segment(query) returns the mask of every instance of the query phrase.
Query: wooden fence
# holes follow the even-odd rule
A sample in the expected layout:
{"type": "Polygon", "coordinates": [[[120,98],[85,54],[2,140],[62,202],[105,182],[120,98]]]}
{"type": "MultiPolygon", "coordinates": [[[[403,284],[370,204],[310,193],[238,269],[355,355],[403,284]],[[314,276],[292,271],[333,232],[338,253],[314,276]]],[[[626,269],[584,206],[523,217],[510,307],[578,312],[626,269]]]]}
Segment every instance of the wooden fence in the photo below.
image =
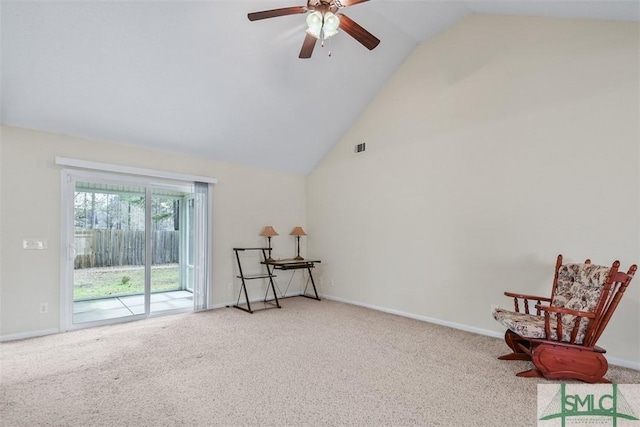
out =
{"type": "MultiPolygon", "coordinates": [[[[138,231],[107,229],[96,229],[92,230],[75,231],[75,243],[76,255],[74,261],[74,269],[131,265],[144,265],[145,259],[145,231],[138,231]]],[[[152,264],[178,263],[179,259],[180,231],[154,231],[152,235],[152,264]]]]}

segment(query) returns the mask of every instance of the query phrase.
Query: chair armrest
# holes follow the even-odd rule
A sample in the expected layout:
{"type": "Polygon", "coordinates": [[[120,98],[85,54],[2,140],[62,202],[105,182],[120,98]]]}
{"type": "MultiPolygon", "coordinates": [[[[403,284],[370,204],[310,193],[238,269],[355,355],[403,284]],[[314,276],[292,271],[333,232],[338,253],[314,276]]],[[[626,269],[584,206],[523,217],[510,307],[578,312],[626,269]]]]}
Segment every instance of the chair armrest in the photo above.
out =
{"type": "Polygon", "coordinates": [[[536,305],[536,308],[542,311],[547,312],[551,312],[555,313],[564,314],[580,317],[585,317],[591,319],[596,317],[595,313],[589,312],[583,312],[575,310],[565,308],[549,306],[536,305]]]}
{"type": "Polygon", "coordinates": [[[537,310],[537,315],[540,315],[540,309],[537,308],[542,302],[551,303],[551,298],[545,297],[522,294],[510,292],[504,292],[505,296],[513,298],[514,304],[515,312],[520,312],[519,307],[519,300],[523,300],[524,310],[525,314],[529,314],[529,299],[537,302],[536,308],[537,310]]]}
{"type": "Polygon", "coordinates": [[[571,326],[570,344],[576,344],[576,340],[581,324],[583,318],[592,319],[596,317],[595,313],[579,311],[565,308],[549,306],[543,306],[539,304],[536,305],[536,309],[543,312],[544,316],[544,327],[547,340],[551,341],[551,324],[550,326],[551,318],[550,313],[555,313],[556,333],[558,343],[563,341],[563,332],[564,324],[561,319],[565,315],[575,317],[571,326]]]}
{"type": "Polygon", "coordinates": [[[538,300],[542,301],[551,302],[551,298],[545,297],[522,294],[510,292],[504,292],[504,295],[510,297],[518,298],[523,299],[538,300]]]}

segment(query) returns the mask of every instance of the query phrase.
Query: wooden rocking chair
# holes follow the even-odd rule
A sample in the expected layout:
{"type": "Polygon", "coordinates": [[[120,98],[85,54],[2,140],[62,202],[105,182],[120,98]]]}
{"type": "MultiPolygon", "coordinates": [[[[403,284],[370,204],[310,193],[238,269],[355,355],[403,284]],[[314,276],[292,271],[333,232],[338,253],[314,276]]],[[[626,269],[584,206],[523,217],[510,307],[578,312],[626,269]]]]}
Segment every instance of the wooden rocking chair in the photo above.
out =
{"type": "Polygon", "coordinates": [[[616,261],[609,267],[594,265],[588,259],[582,264],[562,264],[562,255],[558,255],[556,263],[551,298],[506,292],[506,296],[514,299],[514,311],[497,308],[493,310],[493,317],[507,328],[504,340],[513,352],[499,357],[502,360],[531,360],[535,368],[516,374],[523,377],[543,377],[551,379],[575,379],[590,383],[609,383],[604,377],[608,369],[608,362],[604,356],[605,350],[596,345],[637,269],[634,263],[626,273],[618,271],[620,263],[616,261]],[[535,302],[535,314],[530,313],[529,302],[535,302]],[[525,311],[520,312],[520,303],[525,311]]]}

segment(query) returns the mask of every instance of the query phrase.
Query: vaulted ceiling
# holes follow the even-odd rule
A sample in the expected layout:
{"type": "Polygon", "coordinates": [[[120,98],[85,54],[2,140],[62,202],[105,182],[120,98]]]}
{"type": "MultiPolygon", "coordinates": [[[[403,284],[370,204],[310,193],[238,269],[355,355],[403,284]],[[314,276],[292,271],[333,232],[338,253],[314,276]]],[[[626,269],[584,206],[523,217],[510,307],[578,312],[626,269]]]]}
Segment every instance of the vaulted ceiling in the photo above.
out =
{"type": "Polygon", "coordinates": [[[640,19],[640,6],[638,1],[489,1],[373,0],[347,8],[342,11],[380,39],[380,46],[371,52],[343,32],[328,40],[323,48],[318,44],[311,59],[297,59],[305,33],[305,15],[292,15],[249,23],[246,13],[305,4],[305,0],[219,1],[2,1],[1,6],[1,118],[3,124],[179,152],[224,161],[304,174],[309,173],[346,131],[417,45],[472,14],[493,14],[547,16],[634,21],[640,19]]]}

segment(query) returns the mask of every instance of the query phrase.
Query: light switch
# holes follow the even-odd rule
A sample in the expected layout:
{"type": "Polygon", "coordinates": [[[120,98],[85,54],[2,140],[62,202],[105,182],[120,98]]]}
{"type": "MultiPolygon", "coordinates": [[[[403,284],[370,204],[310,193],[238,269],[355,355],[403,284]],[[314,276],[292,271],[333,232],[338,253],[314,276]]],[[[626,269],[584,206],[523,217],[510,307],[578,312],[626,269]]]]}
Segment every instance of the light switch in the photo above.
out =
{"type": "Polygon", "coordinates": [[[40,250],[47,249],[47,240],[45,239],[37,239],[25,238],[27,239],[23,239],[23,249],[28,250],[40,250]]]}

